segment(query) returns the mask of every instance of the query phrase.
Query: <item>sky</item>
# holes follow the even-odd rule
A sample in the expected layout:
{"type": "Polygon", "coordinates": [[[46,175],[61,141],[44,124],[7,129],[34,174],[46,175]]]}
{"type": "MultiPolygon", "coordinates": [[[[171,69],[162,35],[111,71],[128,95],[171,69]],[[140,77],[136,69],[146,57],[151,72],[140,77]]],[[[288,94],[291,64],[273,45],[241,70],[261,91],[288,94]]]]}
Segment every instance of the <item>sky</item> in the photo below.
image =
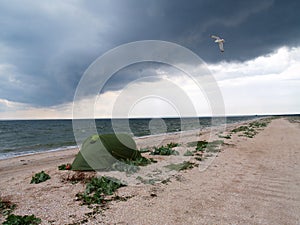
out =
{"type": "MultiPolygon", "coordinates": [[[[118,46],[135,41],[152,40],[171,42],[188,49],[199,56],[210,72],[221,94],[225,115],[287,114],[300,113],[300,43],[299,14],[300,2],[296,0],[257,0],[249,1],[227,0],[150,0],[136,0],[64,1],[54,0],[36,1],[26,0],[21,2],[12,0],[0,0],[0,119],[40,119],[73,118],[74,97],[79,83],[88,67],[97,59],[118,46]],[[225,39],[225,52],[221,54],[216,43],[209,37],[213,34],[225,39]]],[[[98,118],[113,117],[210,116],[213,110],[207,91],[198,87],[186,73],[171,65],[157,62],[141,62],[122,68],[114,73],[98,93],[96,100],[88,95],[80,99],[78,116],[85,117],[84,109],[89,104],[93,105],[93,115],[98,118]],[[193,112],[180,111],[187,99],[193,107],[193,112]],[[173,99],[167,92],[177,96],[177,100],[173,99]],[[129,111],[118,112],[123,107],[129,111]],[[167,90],[166,94],[158,90],[167,90]]],[[[190,65],[198,76],[204,76],[196,65],[190,65]]],[[[181,65],[190,63],[183,60],[181,65]]]]}

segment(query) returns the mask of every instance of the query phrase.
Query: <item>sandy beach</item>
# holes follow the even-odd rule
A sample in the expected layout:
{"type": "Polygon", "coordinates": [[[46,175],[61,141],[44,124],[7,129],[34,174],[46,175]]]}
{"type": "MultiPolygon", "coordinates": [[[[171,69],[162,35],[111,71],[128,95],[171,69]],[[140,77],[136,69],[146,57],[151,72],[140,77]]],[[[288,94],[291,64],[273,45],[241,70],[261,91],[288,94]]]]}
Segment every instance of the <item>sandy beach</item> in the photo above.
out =
{"type": "MultiPolygon", "coordinates": [[[[128,178],[128,186],[117,189],[117,196],[125,197],[126,201],[115,200],[107,203],[105,207],[92,214],[93,209],[76,200],[76,194],[85,190],[85,184],[81,182],[73,184],[66,179],[77,172],[71,171],[60,171],[57,167],[64,163],[71,163],[77,153],[78,149],[29,155],[4,160],[0,160],[0,196],[16,204],[13,213],[17,215],[34,215],[42,219],[42,224],[300,224],[300,122],[291,122],[285,118],[275,118],[265,127],[256,129],[258,133],[252,138],[229,131],[246,123],[229,125],[224,133],[191,131],[163,136],[136,138],[138,148],[144,148],[157,143],[164,145],[171,142],[177,142],[181,145],[175,149],[181,153],[191,148],[188,143],[201,140],[223,140],[224,142],[218,153],[207,153],[201,162],[194,157],[172,156],[159,156],[153,157],[159,162],[142,168],[139,175],[146,175],[157,179],[155,183],[149,184],[141,182],[132,183],[131,180],[137,180],[136,174],[128,178]],[[191,169],[180,171],[166,171],[162,169],[166,164],[179,162],[181,160],[189,161],[198,165],[191,169]],[[32,176],[42,170],[49,174],[51,179],[38,184],[30,184],[32,176]],[[229,134],[231,139],[221,138],[229,134]],[[159,170],[156,177],[155,172],[159,170]]],[[[0,223],[6,219],[0,214],[0,223]]]]}

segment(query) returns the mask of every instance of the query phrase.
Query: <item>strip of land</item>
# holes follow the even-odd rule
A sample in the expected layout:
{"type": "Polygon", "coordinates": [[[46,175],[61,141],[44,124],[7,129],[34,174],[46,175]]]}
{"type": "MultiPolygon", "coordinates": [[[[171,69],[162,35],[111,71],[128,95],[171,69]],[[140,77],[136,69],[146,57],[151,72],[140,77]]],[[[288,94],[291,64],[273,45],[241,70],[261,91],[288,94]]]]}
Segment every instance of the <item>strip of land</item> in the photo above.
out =
{"type": "MultiPolygon", "coordinates": [[[[224,144],[220,147],[220,151],[204,152],[200,162],[195,156],[153,156],[159,163],[141,168],[139,174],[142,178],[138,180],[136,175],[126,175],[128,186],[117,189],[117,194],[122,200],[109,201],[105,207],[98,210],[88,207],[75,199],[76,194],[85,191],[85,184],[80,182],[76,183],[69,182],[67,178],[77,172],[69,171],[60,171],[56,168],[63,163],[72,162],[78,149],[30,155],[0,161],[0,191],[1,197],[6,198],[18,206],[12,212],[17,215],[28,215],[32,214],[42,219],[42,224],[300,224],[300,124],[296,122],[292,123],[284,118],[272,119],[266,127],[257,126],[252,131],[247,124],[230,125],[223,134],[217,130],[200,133],[195,131],[151,137],[140,138],[136,140],[139,148],[143,148],[175,142],[181,144],[175,150],[181,153],[195,148],[190,143],[201,141],[223,140],[224,144]],[[165,170],[165,165],[180,163],[180,159],[194,164],[193,168],[177,172],[165,170]],[[42,170],[49,174],[51,179],[39,184],[30,184],[32,176],[42,170]]],[[[0,216],[0,222],[5,221],[5,216],[0,216]]],[[[151,157],[145,152],[145,157],[151,157]]],[[[116,175],[121,173],[111,173],[116,175]]]]}

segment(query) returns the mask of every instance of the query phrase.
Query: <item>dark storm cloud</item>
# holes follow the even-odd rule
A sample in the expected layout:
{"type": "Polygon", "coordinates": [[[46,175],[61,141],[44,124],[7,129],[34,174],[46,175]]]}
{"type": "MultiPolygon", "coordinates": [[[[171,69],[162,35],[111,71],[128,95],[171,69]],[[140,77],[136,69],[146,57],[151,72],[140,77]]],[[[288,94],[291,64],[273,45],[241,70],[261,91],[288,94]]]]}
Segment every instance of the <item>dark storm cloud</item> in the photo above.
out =
{"type": "MultiPolygon", "coordinates": [[[[300,20],[300,2],[296,0],[279,1],[265,0],[244,1],[230,0],[185,1],[173,0],[149,0],[104,1],[25,1],[21,3],[17,1],[0,1],[0,23],[1,27],[0,36],[0,98],[40,106],[49,106],[72,101],[76,87],[83,73],[90,63],[99,56],[110,49],[124,43],[147,39],[155,39],[175,42],[192,50],[207,62],[211,63],[223,60],[246,60],[269,53],[282,46],[294,46],[299,45],[300,30],[298,24],[300,20]],[[216,45],[210,38],[211,33],[222,36],[226,41],[224,54],[220,54],[216,45]]],[[[123,76],[110,80],[110,86],[105,90],[116,90],[141,75],[131,73],[127,71],[123,76]]]]}

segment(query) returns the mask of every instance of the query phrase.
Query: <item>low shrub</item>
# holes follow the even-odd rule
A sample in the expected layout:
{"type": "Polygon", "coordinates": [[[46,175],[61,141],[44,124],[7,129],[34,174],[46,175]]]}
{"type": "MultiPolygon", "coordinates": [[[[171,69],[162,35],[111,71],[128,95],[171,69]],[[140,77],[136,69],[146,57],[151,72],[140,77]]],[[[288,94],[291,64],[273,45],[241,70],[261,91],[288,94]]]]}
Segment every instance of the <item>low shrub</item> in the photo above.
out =
{"type": "Polygon", "coordinates": [[[29,183],[33,183],[35,184],[43,182],[51,178],[50,176],[43,171],[39,172],[41,173],[36,173],[32,178],[31,182],[29,183]]]}
{"type": "Polygon", "coordinates": [[[234,133],[240,132],[247,131],[249,130],[248,126],[241,126],[236,128],[232,130],[230,131],[234,133]]]}
{"type": "Polygon", "coordinates": [[[138,171],[140,169],[139,166],[145,166],[152,163],[151,159],[145,158],[146,157],[141,157],[134,160],[128,160],[130,159],[125,160],[121,160],[114,163],[111,167],[112,170],[115,170],[128,173],[134,173],[138,171]]]}
{"type": "Polygon", "coordinates": [[[167,168],[171,170],[181,171],[182,170],[190,169],[194,167],[194,163],[188,162],[189,161],[184,161],[184,162],[176,164],[172,164],[165,166],[167,168]]]}
{"type": "Polygon", "coordinates": [[[204,151],[209,143],[210,142],[208,142],[204,140],[205,141],[199,141],[197,142],[196,151],[204,151]]]}
{"type": "Polygon", "coordinates": [[[179,146],[179,145],[180,144],[176,143],[170,142],[172,143],[167,144],[167,148],[173,148],[179,146]]]}
{"type": "Polygon", "coordinates": [[[14,204],[9,200],[5,198],[0,198],[0,214],[4,216],[9,215],[16,207],[16,205],[14,204]]]}
{"type": "Polygon", "coordinates": [[[65,164],[63,164],[59,166],[58,167],[59,170],[71,170],[72,169],[72,165],[69,163],[65,164]]]}
{"type": "Polygon", "coordinates": [[[269,121],[265,121],[267,120],[263,121],[255,121],[250,123],[249,126],[252,127],[257,128],[266,127],[268,125],[269,121]]]}
{"type": "Polygon", "coordinates": [[[139,175],[136,179],[140,181],[141,183],[149,185],[153,185],[158,181],[160,180],[156,179],[145,179],[140,176],[139,175]]]}
{"type": "Polygon", "coordinates": [[[150,155],[176,155],[180,154],[176,151],[170,148],[163,146],[162,146],[158,148],[153,149],[155,150],[151,152],[150,155]]]}
{"type": "Polygon", "coordinates": [[[77,200],[81,200],[83,203],[88,205],[93,204],[104,204],[105,202],[105,196],[110,195],[112,195],[119,187],[126,186],[119,181],[119,180],[112,178],[103,176],[98,178],[93,178],[86,184],[86,188],[84,193],[80,193],[76,194],[77,200]]]}
{"type": "Polygon", "coordinates": [[[219,151],[218,148],[220,145],[224,144],[224,141],[222,140],[215,140],[211,142],[205,141],[206,140],[202,141],[198,141],[197,144],[196,149],[194,150],[204,152],[205,150],[208,151],[212,152],[215,151],[219,151]]]}
{"type": "Polygon", "coordinates": [[[30,215],[20,216],[18,215],[10,214],[3,223],[3,225],[37,225],[41,223],[41,219],[34,216],[35,215],[30,215]]]}
{"type": "Polygon", "coordinates": [[[187,150],[184,154],[184,156],[193,156],[194,155],[191,151],[187,150]]]}
{"type": "Polygon", "coordinates": [[[227,139],[231,139],[231,135],[230,134],[226,135],[223,135],[219,134],[218,137],[221,138],[227,139]]]}
{"type": "Polygon", "coordinates": [[[141,153],[146,153],[151,151],[149,147],[145,148],[142,148],[138,151],[141,153]]]}

